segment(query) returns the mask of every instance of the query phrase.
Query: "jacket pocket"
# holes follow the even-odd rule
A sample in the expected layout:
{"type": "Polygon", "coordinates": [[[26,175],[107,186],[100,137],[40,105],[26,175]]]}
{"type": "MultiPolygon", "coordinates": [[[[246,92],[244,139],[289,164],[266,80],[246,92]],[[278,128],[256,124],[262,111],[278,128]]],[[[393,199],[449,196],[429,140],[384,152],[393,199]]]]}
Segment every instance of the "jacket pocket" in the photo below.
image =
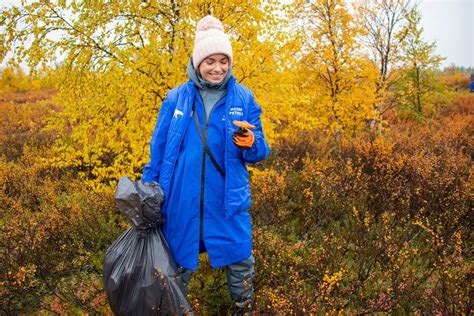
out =
{"type": "Polygon", "coordinates": [[[234,215],[246,211],[249,207],[250,209],[251,203],[250,186],[248,184],[240,188],[229,189],[226,208],[225,217],[228,218],[234,215]]]}

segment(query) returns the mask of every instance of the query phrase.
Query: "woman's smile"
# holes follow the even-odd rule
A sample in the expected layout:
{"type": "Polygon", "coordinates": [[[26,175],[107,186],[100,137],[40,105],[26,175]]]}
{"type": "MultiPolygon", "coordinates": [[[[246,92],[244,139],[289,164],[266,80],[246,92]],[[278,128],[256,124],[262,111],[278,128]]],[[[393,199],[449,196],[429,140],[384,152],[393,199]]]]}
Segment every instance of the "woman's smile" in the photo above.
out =
{"type": "Polygon", "coordinates": [[[218,80],[222,80],[224,75],[222,74],[224,73],[212,74],[212,73],[210,74],[212,78],[218,80]]]}
{"type": "Polygon", "coordinates": [[[207,81],[213,83],[219,83],[223,81],[229,69],[229,59],[227,55],[221,54],[213,54],[204,59],[199,66],[199,72],[202,78],[207,81]]]}

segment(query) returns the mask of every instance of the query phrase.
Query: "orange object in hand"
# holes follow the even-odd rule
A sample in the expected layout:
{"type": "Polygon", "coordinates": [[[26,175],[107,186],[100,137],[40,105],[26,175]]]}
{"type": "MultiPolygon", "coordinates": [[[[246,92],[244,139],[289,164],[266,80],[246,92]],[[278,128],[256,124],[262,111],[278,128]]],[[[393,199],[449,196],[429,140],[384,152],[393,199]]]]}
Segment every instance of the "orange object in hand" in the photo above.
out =
{"type": "Polygon", "coordinates": [[[239,126],[239,129],[235,130],[233,134],[233,141],[236,146],[241,149],[245,149],[249,148],[253,145],[255,140],[253,132],[249,130],[251,129],[255,129],[256,127],[246,121],[239,121],[233,120],[234,125],[239,126]]]}
{"type": "Polygon", "coordinates": [[[255,129],[256,127],[256,126],[251,124],[246,121],[241,121],[233,120],[233,124],[240,127],[244,129],[255,129]]]}

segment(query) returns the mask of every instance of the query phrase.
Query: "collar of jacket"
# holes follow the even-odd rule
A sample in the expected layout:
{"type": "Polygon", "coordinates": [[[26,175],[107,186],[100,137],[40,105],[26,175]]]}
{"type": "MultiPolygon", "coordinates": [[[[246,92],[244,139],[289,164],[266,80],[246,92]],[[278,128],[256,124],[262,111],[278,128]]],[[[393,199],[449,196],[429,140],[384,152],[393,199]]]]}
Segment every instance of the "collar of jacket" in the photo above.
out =
{"type": "MultiPolygon", "coordinates": [[[[230,76],[227,83],[227,94],[226,107],[226,113],[229,113],[230,105],[232,102],[234,94],[234,90],[236,81],[236,79],[234,76],[230,76]]],[[[188,94],[191,98],[190,98],[189,102],[194,102],[194,98],[195,98],[198,91],[196,86],[193,80],[189,79],[186,84],[186,87],[188,94]]],[[[192,103],[190,103],[190,108],[192,111],[192,103]]]]}

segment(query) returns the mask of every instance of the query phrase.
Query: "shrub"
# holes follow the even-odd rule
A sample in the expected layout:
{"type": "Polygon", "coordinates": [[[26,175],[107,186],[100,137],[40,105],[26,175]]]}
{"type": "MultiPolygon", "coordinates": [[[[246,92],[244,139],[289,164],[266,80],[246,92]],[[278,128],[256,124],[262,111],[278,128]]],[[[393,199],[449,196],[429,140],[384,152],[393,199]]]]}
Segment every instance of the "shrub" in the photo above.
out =
{"type": "MultiPolygon", "coordinates": [[[[253,205],[251,210],[254,226],[254,254],[256,261],[255,287],[258,311],[265,314],[352,313],[420,313],[467,314],[471,311],[472,257],[471,207],[472,171],[473,96],[462,94],[434,118],[423,123],[397,122],[381,135],[366,134],[352,139],[334,140],[321,131],[294,132],[276,141],[269,159],[251,170],[253,205]]],[[[107,248],[127,225],[113,203],[111,186],[99,193],[85,186],[76,169],[50,166],[42,159],[50,154],[48,147],[56,135],[40,130],[47,116],[40,112],[54,106],[36,102],[37,108],[18,103],[5,105],[2,145],[5,150],[0,159],[1,207],[0,255],[1,311],[5,314],[42,312],[111,314],[101,282],[102,259],[107,248]],[[15,139],[13,132],[22,130],[26,135],[15,139]]],[[[198,314],[226,314],[232,304],[227,288],[224,269],[211,269],[206,256],[201,255],[199,273],[193,276],[190,286],[190,298],[198,314]]]]}
{"type": "Polygon", "coordinates": [[[49,170],[31,164],[31,159],[20,162],[6,162],[4,158],[0,163],[2,192],[0,198],[2,206],[1,230],[0,237],[1,244],[0,259],[2,263],[0,270],[2,284],[2,299],[1,310],[6,313],[30,312],[41,309],[59,312],[60,309],[66,310],[71,307],[80,308],[85,311],[99,312],[106,309],[106,301],[99,281],[102,268],[102,258],[105,251],[119,233],[119,220],[111,195],[93,193],[85,188],[83,184],[70,175],[49,170]]]}
{"type": "Polygon", "coordinates": [[[49,155],[48,147],[55,135],[42,131],[48,111],[54,105],[40,99],[51,96],[51,92],[11,95],[12,102],[4,99],[0,105],[2,110],[0,172],[0,202],[1,206],[0,259],[0,309],[3,314],[27,313],[41,310],[60,313],[77,310],[93,312],[107,312],[108,308],[104,292],[101,285],[102,258],[107,248],[120,232],[120,226],[124,224],[115,207],[110,193],[95,193],[87,188],[70,170],[54,168],[43,162],[42,158],[49,155]]]}
{"type": "MultiPolygon", "coordinates": [[[[261,310],[268,312],[277,310],[286,313],[351,311],[358,313],[397,312],[469,313],[472,276],[469,271],[471,233],[469,228],[472,185],[472,130],[473,122],[472,107],[464,106],[473,99],[467,97],[458,101],[437,119],[425,124],[409,122],[395,126],[383,136],[366,135],[350,140],[345,140],[337,147],[328,142],[304,142],[312,135],[296,136],[299,142],[279,141],[273,151],[273,157],[267,169],[254,173],[252,180],[254,199],[252,212],[256,229],[254,236],[259,279],[257,291],[261,310]]],[[[313,139],[320,138],[316,132],[313,139]]]]}

